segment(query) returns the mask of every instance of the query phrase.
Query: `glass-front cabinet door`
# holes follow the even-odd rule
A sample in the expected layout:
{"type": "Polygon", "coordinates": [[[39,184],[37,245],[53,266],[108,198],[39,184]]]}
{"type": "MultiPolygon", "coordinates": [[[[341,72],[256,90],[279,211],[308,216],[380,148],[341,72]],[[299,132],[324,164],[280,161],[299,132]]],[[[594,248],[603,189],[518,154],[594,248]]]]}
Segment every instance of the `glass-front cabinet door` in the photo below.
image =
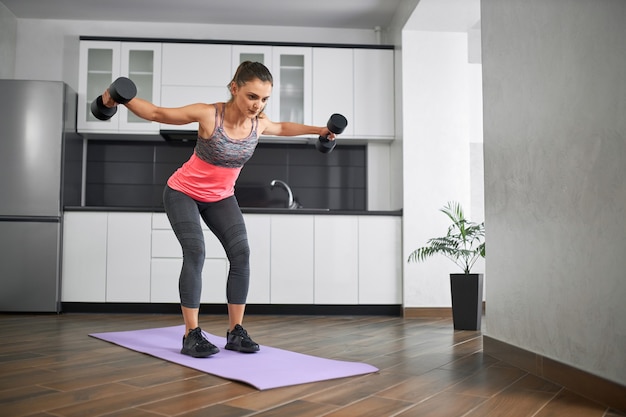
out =
{"type": "Polygon", "coordinates": [[[92,41],[81,41],[80,46],[78,103],[77,116],[77,131],[112,131],[118,129],[117,115],[106,121],[99,120],[92,115],[90,108],[92,101],[102,94],[115,78],[120,77],[120,54],[121,42],[92,41]]]}
{"type": "MultiPolygon", "coordinates": [[[[272,73],[274,80],[275,81],[274,71],[272,68],[272,46],[256,45],[233,45],[232,50],[232,74],[234,75],[240,63],[246,61],[259,62],[265,65],[272,73]]],[[[277,120],[277,119],[273,112],[275,102],[277,98],[277,90],[274,88],[271,96],[266,105],[264,111],[271,120],[277,120]]]]}
{"type": "Polygon", "coordinates": [[[274,81],[273,104],[275,121],[311,124],[312,76],[312,47],[273,47],[272,66],[274,81]]]}
{"type": "Polygon", "coordinates": [[[98,119],[93,116],[90,109],[92,101],[104,92],[114,80],[121,76],[127,77],[135,82],[139,96],[156,104],[160,104],[160,91],[161,43],[141,43],[110,41],[81,41],[80,46],[78,106],[77,119],[77,128],[79,132],[103,133],[128,131],[135,132],[139,131],[147,133],[158,132],[159,128],[158,124],[146,121],[135,116],[123,106],[118,107],[118,111],[111,119],[104,121],[98,119]]]}
{"type": "MultiPolygon", "coordinates": [[[[158,105],[160,104],[161,79],[160,75],[161,63],[161,43],[143,43],[123,42],[121,46],[121,76],[129,78],[134,82],[137,88],[137,96],[158,105]]],[[[118,110],[119,114],[119,131],[142,131],[147,133],[159,131],[159,123],[147,121],[138,117],[131,112],[124,106],[120,106],[118,110]]]]}

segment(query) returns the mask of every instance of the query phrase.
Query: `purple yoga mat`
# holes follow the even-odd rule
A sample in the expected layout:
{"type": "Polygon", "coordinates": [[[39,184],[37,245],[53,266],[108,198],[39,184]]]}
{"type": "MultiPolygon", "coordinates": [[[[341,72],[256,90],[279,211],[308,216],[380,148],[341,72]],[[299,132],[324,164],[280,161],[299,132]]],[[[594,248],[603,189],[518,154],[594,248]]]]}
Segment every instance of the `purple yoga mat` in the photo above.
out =
{"type": "Polygon", "coordinates": [[[219,353],[207,358],[193,358],[180,353],[184,325],[177,326],[130,331],[99,333],[90,334],[90,336],[136,351],[227,379],[244,382],[260,390],[366,374],[378,371],[375,367],[364,363],[333,360],[265,346],[261,346],[260,352],[245,354],[222,349],[226,342],[225,338],[206,333],[207,338],[221,349],[219,353]]]}

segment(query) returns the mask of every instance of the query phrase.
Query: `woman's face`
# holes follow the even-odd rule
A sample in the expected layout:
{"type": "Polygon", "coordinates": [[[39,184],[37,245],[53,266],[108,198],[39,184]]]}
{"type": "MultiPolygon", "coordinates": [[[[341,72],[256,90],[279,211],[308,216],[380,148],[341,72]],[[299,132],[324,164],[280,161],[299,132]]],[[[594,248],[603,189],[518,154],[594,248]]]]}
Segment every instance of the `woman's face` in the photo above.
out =
{"type": "Polygon", "coordinates": [[[243,86],[239,87],[233,82],[231,90],[235,103],[241,112],[251,118],[258,116],[264,108],[272,92],[272,86],[270,82],[264,82],[256,78],[247,82],[243,86]]]}

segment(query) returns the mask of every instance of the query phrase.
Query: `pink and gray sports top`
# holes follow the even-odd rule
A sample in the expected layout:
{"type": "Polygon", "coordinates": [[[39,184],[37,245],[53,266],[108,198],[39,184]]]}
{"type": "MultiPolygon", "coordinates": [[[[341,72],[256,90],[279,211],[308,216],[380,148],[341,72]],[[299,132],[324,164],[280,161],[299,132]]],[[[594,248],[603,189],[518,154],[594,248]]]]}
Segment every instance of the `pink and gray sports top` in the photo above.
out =
{"type": "Polygon", "coordinates": [[[167,182],[168,186],[185,194],[198,201],[205,202],[215,202],[233,195],[235,183],[244,164],[251,158],[258,143],[258,135],[257,131],[258,119],[253,119],[250,133],[245,139],[232,139],[228,137],[223,127],[225,104],[221,102],[221,113],[217,104],[215,104],[216,118],[214,131],[209,139],[198,138],[194,151],[190,159],[171,175],[167,182]]]}

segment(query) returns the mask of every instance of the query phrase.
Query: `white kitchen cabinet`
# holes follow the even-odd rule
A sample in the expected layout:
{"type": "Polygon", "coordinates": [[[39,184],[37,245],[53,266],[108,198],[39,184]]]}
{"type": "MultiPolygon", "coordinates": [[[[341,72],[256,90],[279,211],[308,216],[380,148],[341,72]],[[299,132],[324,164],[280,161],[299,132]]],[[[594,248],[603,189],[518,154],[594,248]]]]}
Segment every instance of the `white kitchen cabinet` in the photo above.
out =
{"type": "Polygon", "coordinates": [[[232,78],[231,67],[231,45],[219,44],[173,43],[164,43],[162,49],[163,62],[162,69],[162,84],[176,86],[221,86],[225,88],[232,78]]]}
{"type": "Polygon", "coordinates": [[[331,114],[340,113],[348,119],[348,125],[342,136],[347,139],[391,141],[395,136],[394,51],[390,49],[346,48],[295,46],[208,44],[203,43],[99,41],[85,41],[80,42],[78,128],[79,132],[93,135],[107,133],[141,133],[152,135],[161,130],[198,130],[197,122],[181,125],[160,124],[146,121],[135,116],[121,105],[117,114],[107,121],[97,120],[90,112],[90,103],[119,76],[127,76],[137,83],[138,96],[165,107],[177,107],[200,102],[205,103],[224,102],[230,99],[229,84],[238,65],[245,60],[262,62],[270,69],[274,80],[273,93],[264,111],[272,121],[288,121],[313,125],[325,125],[331,114]]]}
{"type": "MultiPolygon", "coordinates": [[[[162,107],[179,107],[195,103],[207,103],[224,102],[230,100],[230,93],[227,87],[233,76],[232,59],[232,45],[218,44],[168,43],[164,43],[162,49],[161,103],[162,107]]],[[[198,130],[198,123],[195,122],[181,126],[161,124],[161,129],[182,130],[198,130]]]]}
{"type": "Polygon", "coordinates": [[[271,216],[266,214],[244,214],[250,250],[250,284],[247,302],[250,304],[270,304],[270,288],[271,284],[270,273],[270,260],[271,250],[270,246],[271,226],[271,216]]]}
{"type": "Polygon", "coordinates": [[[201,297],[201,303],[214,304],[222,304],[226,303],[226,287],[229,263],[226,259],[205,259],[202,274],[203,287],[201,297]]]}
{"type": "Polygon", "coordinates": [[[121,76],[121,43],[104,41],[81,41],[79,48],[79,81],[77,115],[77,128],[78,132],[91,131],[118,131],[119,120],[117,115],[106,121],[100,121],[93,116],[90,110],[91,101],[103,93],[114,80],[121,76]]]}
{"type": "MultiPolygon", "coordinates": [[[[149,43],[121,42],[121,76],[129,78],[134,82],[137,88],[137,96],[157,105],[161,103],[161,43],[149,43]]],[[[150,121],[140,118],[131,112],[124,106],[118,106],[119,120],[119,132],[128,132],[154,133],[159,131],[159,123],[150,121]]]]}
{"type": "Polygon", "coordinates": [[[395,131],[394,80],[394,51],[386,49],[354,49],[354,136],[358,138],[383,138],[393,139],[395,131]]]}
{"type": "Polygon", "coordinates": [[[272,60],[272,53],[273,47],[268,45],[232,45],[232,69],[233,75],[239,64],[245,61],[259,62],[265,65],[271,70],[272,60]]]}
{"type": "Polygon", "coordinates": [[[271,304],[314,304],[314,215],[272,215],[271,222],[271,304]]]}
{"type": "Polygon", "coordinates": [[[148,100],[160,105],[161,65],[161,43],[143,42],[139,43],[112,41],[81,41],[79,59],[79,79],[77,121],[77,130],[82,133],[120,133],[124,132],[148,134],[158,132],[159,125],[136,117],[123,106],[118,106],[118,112],[110,119],[106,121],[97,120],[91,113],[90,106],[92,101],[104,92],[114,80],[121,76],[127,77],[134,81],[137,87],[137,96],[148,100]]]}
{"type": "Polygon", "coordinates": [[[150,302],[155,303],[180,303],[179,288],[178,283],[182,265],[182,258],[153,258],[151,261],[151,285],[150,302]]]}
{"type": "MultiPolygon", "coordinates": [[[[346,216],[291,214],[244,214],[251,251],[250,265],[251,274],[248,304],[382,305],[402,303],[401,217],[391,216],[346,216]]],[[[165,213],[67,212],[64,216],[64,235],[62,289],[62,302],[128,302],[179,303],[178,281],[182,265],[182,252],[165,213]]],[[[202,303],[226,304],[226,286],[229,264],[221,244],[204,224],[206,258],[202,274],[203,280],[202,303]]]]}
{"type": "Polygon", "coordinates": [[[150,302],[150,286],[151,273],[150,269],[151,249],[152,217],[151,213],[108,213],[107,249],[106,302],[150,302]]]}
{"type": "MultiPolygon", "coordinates": [[[[273,74],[272,67],[273,63],[272,58],[273,47],[266,45],[232,45],[232,71],[233,75],[240,64],[245,61],[259,62],[265,65],[273,74]]],[[[267,102],[263,112],[272,120],[278,120],[274,115],[273,110],[274,106],[272,104],[275,99],[272,96],[267,102]]],[[[273,95],[276,90],[275,88],[272,95],[273,95]]]]}
{"type": "Polygon", "coordinates": [[[373,216],[358,216],[358,238],[359,254],[358,258],[359,272],[359,281],[358,300],[359,304],[402,304],[402,277],[401,266],[403,262],[401,248],[401,218],[397,217],[373,216]]]}
{"type": "Polygon", "coordinates": [[[64,212],[63,237],[62,272],[62,302],[105,302],[106,292],[107,252],[107,213],[101,212],[64,212]]]}
{"type": "Polygon", "coordinates": [[[251,45],[233,45],[232,68],[233,74],[241,62],[248,60],[262,63],[272,72],[273,82],[273,91],[264,111],[272,121],[311,124],[312,116],[311,110],[312,94],[312,47],[294,47],[251,45]]]}
{"type": "MultiPolygon", "coordinates": [[[[180,303],[179,286],[179,278],[182,266],[182,258],[153,258],[151,262],[151,293],[150,302],[155,303],[180,303]]],[[[226,280],[228,264],[225,259],[205,259],[205,263],[202,271],[202,291],[200,303],[215,303],[222,304],[226,303],[226,280]]]]}
{"type": "Polygon", "coordinates": [[[324,48],[318,47],[313,49],[312,70],[313,77],[312,114],[313,125],[320,126],[326,125],[328,120],[333,113],[342,114],[348,121],[348,125],[340,137],[352,137],[354,133],[354,86],[353,82],[354,68],[353,50],[346,48],[324,48]]]}
{"type": "Polygon", "coordinates": [[[320,215],[315,217],[315,254],[314,279],[315,295],[314,300],[315,304],[347,304],[351,305],[358,304],[359,282],[359,248],[358,241],[359,225],[357,216],[332,216],[320,215]]]}
{"type": "MultiPolygon", "coordinates": [[[[152,218],[151,251],[151,302],[180,302],[178,288],[178,282],[182,265],[182,251],[179,243],[173,231],[165,213],[153,213],[152,218]]],[[[205,243],[205,260],[202,273],[203,287],[201,299],[201,303],[226,303],[226,282],[229,266],[224,249],[219,241],[203,222],[202,224],[205,243]]]]}
{"type": "Polygon", "coordinates": [[[394,138],[394,74],[393,51],[384,49],[336,48],[315,47],[313,51],[313,94],[312,107],[314,125],[325,125],[331,114],[340,113],[348,119],[348,125],[340,137],[345,139],[376,140],[390,140],[394,138]]]}
{"type": "Polygon", "coordinates": [[[274,83],[273,93],[271,98],[273,111],[271,117],[273,121],[302,123],[312,125],[311,103],[312,99],[312,47],[280,47],[276,46],[272,51],[272,64],[269,68],[272,72],[274,83]]]}

